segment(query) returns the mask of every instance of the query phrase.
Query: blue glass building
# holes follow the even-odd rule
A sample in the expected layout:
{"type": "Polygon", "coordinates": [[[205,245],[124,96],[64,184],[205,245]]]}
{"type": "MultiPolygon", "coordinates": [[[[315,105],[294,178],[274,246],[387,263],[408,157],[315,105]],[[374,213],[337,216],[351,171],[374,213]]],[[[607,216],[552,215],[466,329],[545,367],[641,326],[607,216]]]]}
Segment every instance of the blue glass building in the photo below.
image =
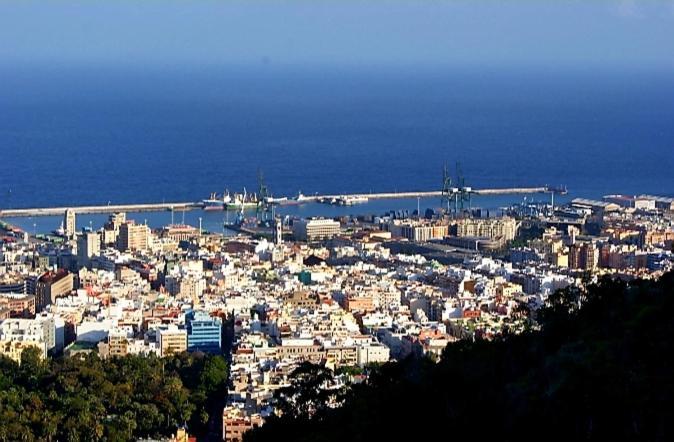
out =
{"type": "Polygon", "coordinates": [[[212,317],[207,313],[203,311],[191,311],[186,314],[186,324],[188,347],[188,351],[200,351],[210,353],[221,353],[222,329],[222,320],[216,317],[212,317]]]}

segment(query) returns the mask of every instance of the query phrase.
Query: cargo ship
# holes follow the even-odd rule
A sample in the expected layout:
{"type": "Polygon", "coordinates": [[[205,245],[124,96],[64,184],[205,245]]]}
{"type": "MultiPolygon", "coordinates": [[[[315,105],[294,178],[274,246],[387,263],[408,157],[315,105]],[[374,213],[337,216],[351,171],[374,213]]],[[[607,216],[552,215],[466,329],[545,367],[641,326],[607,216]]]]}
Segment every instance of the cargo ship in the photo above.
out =
{"type": "Polygon", "coordinates": [[[216,193],[211,193],[210,198],[202,200],[202,209],[206,211],[220,211],[225,210],[226,204],[232,200],[228,193],[225,193],[220,199],[216,193]]]}
{"type": "Polygon", "coordinates": [[[220,200],[214,199],[205,199],[207,200],[202,200],[202,209],[205,211],[220,211],[224,210],[225,206],[224,202],[220,200]]]}
{"type": "Polygon", "coordinates": [[[245,187],[243,193],[235,193],[231,196],[229,201],[225,203],[225,208],[231,210],[243,209],[248,208],[255,208],[259,206],[261,202],[255,193],[249,194],[247,193],[245,187]]]}

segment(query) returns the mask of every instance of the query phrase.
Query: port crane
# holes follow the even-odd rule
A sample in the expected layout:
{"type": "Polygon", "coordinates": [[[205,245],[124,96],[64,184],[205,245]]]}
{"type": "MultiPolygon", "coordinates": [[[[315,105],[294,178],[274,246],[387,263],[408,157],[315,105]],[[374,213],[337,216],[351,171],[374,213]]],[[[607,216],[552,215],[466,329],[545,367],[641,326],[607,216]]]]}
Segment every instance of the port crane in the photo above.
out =
{"type": "Polygon", "coordinates": [[[456,162],[456,179],[453,181],[446,164],[443,168],[443,182],[441,194],[441,201],[444,208],[446,204],[446,212],[456,215],[465,209],[467,204],[470,209],[471,203],[471,196],[473,192],[472,187],[466,186],[464,177],[461,168],[460,163],[456,162]]]}
{"type": "Polygon", "coordinates": [[[261,169],[258,169],[258,204],[256,208],[256,216],[259,222],[264,223],[274,219],[274,208],[272,202],[271,194],[268,187],[265,182],[263,173],[261,169]]]}

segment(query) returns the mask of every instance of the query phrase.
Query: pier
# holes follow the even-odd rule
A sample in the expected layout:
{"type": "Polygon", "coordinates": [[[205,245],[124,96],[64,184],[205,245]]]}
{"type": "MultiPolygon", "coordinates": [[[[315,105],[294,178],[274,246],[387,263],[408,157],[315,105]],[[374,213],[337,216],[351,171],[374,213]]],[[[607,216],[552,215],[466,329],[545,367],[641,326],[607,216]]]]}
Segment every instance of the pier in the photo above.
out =
{"type": "Polygon", "coordinates": [[[177,203],[158,203],[136,204],[103,205],[97,206],[80,206],[62,207],[40,208],[10,209],[0,210],[0,217],[24,217],[47,216],[61,216],[65,214],[66,210],[71,210],[77,214],[94,214],[105,213],[128,212],[139,212],[168,211],[172,210],[179,211],[195,209],[200,207],[199,203],[185,202],[177,203]]]}
{"type": "MultiPolygon", "coordinates": [[[[405,199],[442,197],[442,191],[406,191],[404,192],[372,193],[348,194],[320,195],[304,195],[299,201],[306,202],[321,200],[328,200],[347,197],[348,198],[386,199],[405,199]]],[[[508,188],[486,189],[473,189],[468,192],[474,195],[484,195],[482,196],[495,195],[532,194],[539,193],[550,193],[555,191],[547,187],[527,187],[523,188],[508,188]]]]}
{"type": "MultiPolygon", "coordinates": [[[[67,209],[79,214],[98,214],[122,212],[183,211],[198,209],[204,206],[201,202],[174,202],[172,203],[161,203],[102,205],[38,208],[8,209],[0,210],[0,217],[10,218],[15,217],[58,216],[63,216],[67,209]]],[[[383,199],[439,198],[443,196],[443,191],[405,191],[401,192],[368,193],[324,195],[302,195],[296,199],[288,199],[286,203],[307,203],[340,198],[367,198],[368,200],[383,199]]],[[[484,196],[520,194],[551,193],[558,193],[557,190],[545,186],[543,187],[503,188],[489,189],[471,189],[465,191],[473,195],[484,196]]],[[[284,201],[278,204],[283,205],[284,201]]]]}

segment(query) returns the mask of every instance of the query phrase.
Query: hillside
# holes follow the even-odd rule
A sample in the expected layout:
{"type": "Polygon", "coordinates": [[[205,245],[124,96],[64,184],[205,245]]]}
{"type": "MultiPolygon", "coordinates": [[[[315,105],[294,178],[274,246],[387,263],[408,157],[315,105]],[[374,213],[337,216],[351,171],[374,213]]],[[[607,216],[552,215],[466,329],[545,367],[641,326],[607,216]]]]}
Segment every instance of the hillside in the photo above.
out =
{"type": "MultiPolygon", "coordinates": [[[[585,291],[573,288],[558,292],[539,314],[542,330],[491,341],[450,343],[438,364],[425,360],[411,360],[388,364],[374,371],[367,384],[355,386],[347,395],[341,408],[318,407],[310,414],[290,411],[279,418],[272,418],[265,426],[246,435],[247,442],[289,440],[306,441],[447,440],[471,439],[509,441],[534,440],[670,440],[674,419],[674,369],[671,356],[674,338],[674,322],[671,317],[674,304],[674,274],[669,273],[657,281],[637,281],[629,283],[605,279],[585,291]]],[[[316,384],[310,381],[295,387],[294,398],[296,410],[303,410],[300,401],[317,396],[301,389],[316,384]]]]}

